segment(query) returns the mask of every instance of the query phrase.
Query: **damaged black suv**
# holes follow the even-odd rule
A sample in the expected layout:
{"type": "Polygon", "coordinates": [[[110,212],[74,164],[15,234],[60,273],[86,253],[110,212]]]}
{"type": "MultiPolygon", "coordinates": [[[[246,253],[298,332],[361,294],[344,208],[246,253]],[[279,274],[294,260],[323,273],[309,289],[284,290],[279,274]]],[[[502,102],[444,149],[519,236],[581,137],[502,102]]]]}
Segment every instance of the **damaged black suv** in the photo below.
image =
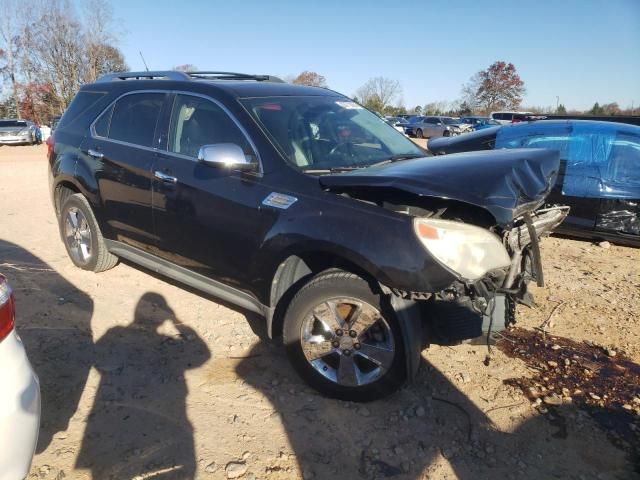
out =
{"type": "Polygon", "coordinates": [[[96,273],[114,267],[119,256],[265,317],[270,336],[281,336],[293,366],[308,383],[326,395],[364,402],[390,393],[416,374],[422,349],[429,343],[452,344],[475,338],[486,340],[514,319],[515,301],[528,302],[527,283],[532,279],[543,281],[537,239],[557,226],[567,213],[565,208],[539,209],[555,180],[559,163],[558,152],[547,150],[488,151],[434,158],[368,110],[344,96],[326,89],[285,84],[274,77],[220,72],[136,72],[112,74],[82,88],[62,118],[49,147],[50,187],[62,238],[73,264],[96,273]]]}

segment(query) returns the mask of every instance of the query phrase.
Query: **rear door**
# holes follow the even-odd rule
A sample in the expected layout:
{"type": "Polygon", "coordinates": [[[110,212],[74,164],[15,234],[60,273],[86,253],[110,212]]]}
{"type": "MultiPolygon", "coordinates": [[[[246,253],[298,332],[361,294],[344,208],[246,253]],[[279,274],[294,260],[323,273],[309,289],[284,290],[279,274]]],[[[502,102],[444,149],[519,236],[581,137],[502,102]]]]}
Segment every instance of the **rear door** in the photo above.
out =
{"type": "Polygon", "coordinates": [[[95,168],[94,175],[98,183],[103,209],[104,218],[114,239],[133,246],[147,250],[155,243],[152,220],[151,202],[152,168],[155,158],[154,140],[161,111],[168,94],[155,92],[135,92],[121,97],[98,117],[92,127],[92,135],[85,140],[82,147],[83,154],[92,158],[89,164],[95,168]]]}
{"type": "Polygon", "coordinates": [[[220,103],[204,97],[180,93],[175,95],[168,124],[166,150],[158,153],[158,161],[154,168],[153,195],[153,215],[157,240],[157,255],[180,266],[218,281],[244,290],[254,279],[250,278],[255,257],[267,231],[277,219],[278,211],[260,209],[262,202],[271,192],[263,183],[260,172],[242,172],[199,162],[197,157],[200,146],[213,144],[232,143],[240,146],[247,156],[257,163],[258,155],[244,132],[220,103]]]}

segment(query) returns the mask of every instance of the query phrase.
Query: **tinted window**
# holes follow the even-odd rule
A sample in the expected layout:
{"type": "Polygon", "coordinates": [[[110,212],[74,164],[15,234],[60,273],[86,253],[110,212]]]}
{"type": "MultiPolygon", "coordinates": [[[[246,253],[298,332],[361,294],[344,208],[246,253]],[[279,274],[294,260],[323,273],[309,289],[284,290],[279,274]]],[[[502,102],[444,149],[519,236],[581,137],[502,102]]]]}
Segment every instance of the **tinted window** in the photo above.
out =
{"type": "Polygon", "coordinates": [[[62,127],[70,123],[77,118],[80,114],[84,112],[103,97],[106,94],[102,92],[80,91],[75,97],[55,127],[62,127]]]}
{"type": "Polygon", "coordinates": [[[154,133],[157,121],[162,105],[164,98],[164,94],[156,93],[143,93],[128,95],[116,102],[112,115],[108,138],[112,139],[148,147],[152,146],[154,133]]]}
{"type": "Polygon", "coordinates": [[[0,121],[0,128],[5,127],[26,127],[27,123],[24,121],[11,120],[8,120],[4,121],[0,121]]]}
{"type": "Polygon", "coordinates": [[[113,110],[113,106],[106,111],[102,114],[98,120],[94,125],[94,130],[96,135],[103,137],[108,137],[110,121],[113,110]]]}
{"type": "Polygon", "coordinates": [[[211,144],[232,143],[241,147],[247,156],[251,156],[255,162],[255,155],[249,143],[239,128],[227,114],[217,105],[209,100],[198,97],[186,95],[176,95],[172,112],[168,151],[178,153],[196,158],[200,147],[211,144]]]}

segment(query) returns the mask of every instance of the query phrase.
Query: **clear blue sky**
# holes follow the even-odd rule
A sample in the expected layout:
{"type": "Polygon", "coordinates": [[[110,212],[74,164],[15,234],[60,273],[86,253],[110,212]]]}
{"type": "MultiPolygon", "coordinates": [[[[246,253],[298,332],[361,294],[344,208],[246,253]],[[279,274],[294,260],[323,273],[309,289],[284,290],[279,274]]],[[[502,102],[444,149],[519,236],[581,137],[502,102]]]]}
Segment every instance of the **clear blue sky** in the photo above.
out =
{"type": "Polygon", "coordinates": [[[621,107],[640,106],[640,0],[538,0],[532,1],[446,0],[351,0],[297,1],[273,0],[209,1],[111,0],[122,33],[120,46],[131,69],[144,69],[137,51],[142,50],[150,69],[166,69],[178,64],[191,63],[202,69],[293,75],[305,70],[314,70],[325,76],[331,88],[350,95],[370,77],[381,75],[399,80],[402,84],[404,105],[409,107],[434,101],[457,99],[462,85],[471,75],[498,60],[513,62],[528,88],[524,106],[555,106],[556,94],[567,108],[588,108],[596,101],[603,103],[617,101],[621,107]]]}

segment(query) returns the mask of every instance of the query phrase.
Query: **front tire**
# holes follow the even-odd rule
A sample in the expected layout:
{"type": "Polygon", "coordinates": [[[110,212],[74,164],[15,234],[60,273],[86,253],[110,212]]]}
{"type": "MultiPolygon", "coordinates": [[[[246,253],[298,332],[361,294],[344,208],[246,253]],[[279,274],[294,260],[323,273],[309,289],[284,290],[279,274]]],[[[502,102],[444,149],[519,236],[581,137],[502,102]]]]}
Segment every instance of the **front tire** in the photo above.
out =
{"type": "Polygon", "coordinates": [[[404,346],[395,314],[385,298],[373,290],[365,280],[353,274],[338,270],[332,270],[318,274],[296,294],[288,307],[284,320],[283,332],[284,342],[288,357],[296,371],[313,388],[328,396],[345,400],[363,402],[382,398],[396,391],[402,384],[406,377],[404,346]]]}
{"type": "Polygon", "coordinates": [[[113,268],[119,259],[108,251],[98,224],[91,208],[86,198],[81,194],[76,193],[69,195],[62,199],[59,223],[61,235],[68,254],[74,265],[82,269],[95,272],[101,272],[113,268]]]}
{"type": "Polygon", "coordinates": [[[422,129],[417,129],[416,132],[416,137],[420,139],[424,138],[424,137],[422,129]]]}

